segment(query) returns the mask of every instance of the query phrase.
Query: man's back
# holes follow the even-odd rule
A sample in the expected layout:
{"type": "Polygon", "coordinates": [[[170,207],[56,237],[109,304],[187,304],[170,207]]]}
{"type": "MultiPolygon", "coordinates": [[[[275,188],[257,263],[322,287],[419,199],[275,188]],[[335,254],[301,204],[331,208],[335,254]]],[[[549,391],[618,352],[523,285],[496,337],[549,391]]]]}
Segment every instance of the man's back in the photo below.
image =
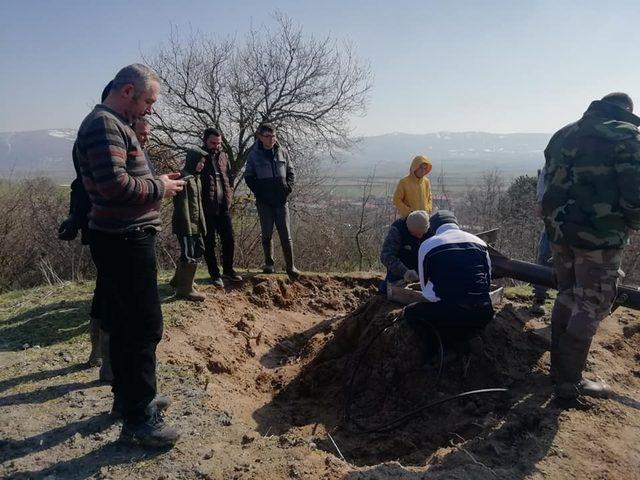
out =
{"type": "Polygon", "coordinates": [[[436,234],[422,243],[419,252],[419,267],[421,284],[425,298],[432,302],[438,302],[475,305],[486,303],[490,303],[489,293],[490,287],[490,261],[488,256],[486,243],[472,234],[462,231],[456,224],[445,224],[437,229],[436,234]]]}
{"type": "Polygon", "coordinates": [[[640,138],[637,127],[640,123],[640,118],[622,108],[605,101],[594,101],[580,120],[563,128],[553,136],[545,151],[546,164],[545,189],[542,205],[546,228],[552,242],[588,249],[597,249],[619,247],[626,241],[629,228],[638,228],[640,224],[640,138]]]}

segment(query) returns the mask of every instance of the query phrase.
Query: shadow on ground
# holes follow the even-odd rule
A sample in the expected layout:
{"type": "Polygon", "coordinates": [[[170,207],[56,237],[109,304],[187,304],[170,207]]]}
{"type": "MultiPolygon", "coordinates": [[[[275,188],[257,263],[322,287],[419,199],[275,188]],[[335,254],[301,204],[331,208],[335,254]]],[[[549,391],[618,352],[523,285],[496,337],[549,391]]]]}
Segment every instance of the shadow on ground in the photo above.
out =
{"type": "Polygon", "coordinates": [[[8,318],[0,323],[0,351],[20,350],[25,344],[32,346],[36,345],[45,346],[68,341],[77,336],[88,332],[88,327],[90,300],[82,300],[80,301],[61,301],[37,307],[8,318]]]}

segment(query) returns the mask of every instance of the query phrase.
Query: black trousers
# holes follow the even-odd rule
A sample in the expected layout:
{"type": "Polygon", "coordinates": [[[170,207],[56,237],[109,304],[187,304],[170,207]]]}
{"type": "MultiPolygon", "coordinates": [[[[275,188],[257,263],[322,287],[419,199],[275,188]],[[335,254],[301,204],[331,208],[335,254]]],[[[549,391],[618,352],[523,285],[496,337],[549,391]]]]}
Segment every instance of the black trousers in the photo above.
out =
{"type": "Polygon", "coordinates": [[[211,214],[205,214],[207,233],[204,239],[205,249],[204,256],[208,269],[209,275],[214,278],[220,276],[220,272],[216,256],[216,233],[220,236],[222,255],[222,264],[224,273],[230,273],[233,269],[235,243],[232,222],[230,212],[215,215],[211,214]]]}
{"type": "Polygon", "coordinates": [[[139,231],[123,234],[111,234],[90,230],[90,246],[100,282],[101,308],[101,327],[110,333],[110,354],[114,379],[112,385],[115,401],[123,406],[123,420],[129,423],[142,421],[147,418],[146,407],[156,394],[156,347],[162,337],[163,321],[157,284],[157,273],[155,247],[156,237],[154,230],[139,231]]]}
{"type": "Polygon", "coordinates": [[[433,332],[426,324],[427,321],[437,329],[445,345],[453,345],[464,341],[480,333],[493,318],[494,310],[490,303],[471,306],[472,305],[444,304],[440,302],[420,302],[405,308],[405,319],[420,338],[425,342],[428,351],[432,351],[436,344],[433,332]]]}

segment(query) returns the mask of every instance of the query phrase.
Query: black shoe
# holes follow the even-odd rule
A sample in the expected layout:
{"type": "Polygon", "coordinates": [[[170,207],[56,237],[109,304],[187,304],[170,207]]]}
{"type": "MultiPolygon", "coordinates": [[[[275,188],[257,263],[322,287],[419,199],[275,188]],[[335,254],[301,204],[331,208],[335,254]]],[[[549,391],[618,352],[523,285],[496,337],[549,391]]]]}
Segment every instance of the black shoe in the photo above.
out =
{"type": "Polygon", "coordinates": [[[225,287],[223,279],[219,276],[212,276],[211,279],[213,285],[219,288],[223,288],[225,287]]]}
{"type": "Polygon", "coordinates": [[[156,410],[147,420],[137,423],[125,423],[123,424],[119,440],[124,443],[149,448],[169,448],[174,446],[180,436],[179,432],[173,427],[165,423],[160,412],[156,410]]]}
{"type": "MultiPolygon", "coordinates": [[[[147,405],[146,410],[147,414],[151,414],[157,411],[163,411],[167,409],[171,404],[171,400],[167,396],[161,395],[156,395],[152,401],[147,405]]],[[[117,397],[114,401],[110,415],[113,420],[118,420],[122,419],[123,411],[123,406],[121,401],[117,397]]]]}
{"type": "Polygon", "coordinates": [[[231,281],[231,282],[238,283],[243,281],[243,277],[233,270],[229,270],[231,271],[224,272],[222,276],[223,279],[231,281]]]}
{"type": "Polygon", "coordinates": [[[266,274],[273,274],[275,273],[275,269],[274,265],[270,264],[264,264],[262,267],[262,272],[266,274]]]}

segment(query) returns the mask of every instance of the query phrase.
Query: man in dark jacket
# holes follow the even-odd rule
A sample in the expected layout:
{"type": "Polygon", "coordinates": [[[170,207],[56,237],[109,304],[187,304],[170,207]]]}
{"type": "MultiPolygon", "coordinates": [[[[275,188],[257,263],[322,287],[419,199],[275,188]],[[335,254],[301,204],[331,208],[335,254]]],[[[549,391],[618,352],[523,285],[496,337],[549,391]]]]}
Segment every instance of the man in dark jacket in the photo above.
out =
{"type": "Polygon", "coordinates": [[[388,285],[400,282],[409,283],[419,282],[418,269],[418,251],[422,242],[428,238],[427,233],[429,226],[429,216],[427,212],[422,210],[418,210],[411,213],[405,218],[398,219],[391,225],[383,243],[380,256],[381,263],[387,268],[387,274],[380,286],[380,293],[386,294],[388,285]]]}
{"type": "Polygon", "coordinates": [[[227,155],[221,148],[222,142],[221,132],[214,128],[207,128],[203,134],[203,149],[208,153],[201,173],[202,189],[202,204],[206,223],[205,250],[204,256],[207,264],[209,274],[214,284],[219,287],[224,287],[224,279],[234,282],[242,282],[242,277],[236,273],[233,266],[235,245],[233,229],[230,211],[232,204],[233,194],[229,172],[229,163],[227,155]],[[221,277],[215,253],[216,243],[216,233],[220,236],[222,251],[222,275],[221,277]]]}
{"type": "Polygon", "coordinates": [[[294,182],[294,173],[293,166],[286,150],[278,144],[275,127],[269,124],[263,124],[259,127],[257,140],[249,151],[246,163],[244,177],[248,186],[256,198],[256,205],[261,225],[261,233],[265,259],[265,263],[262,269],[264,273],[274,273],[275,269],[273,257],[272,238],[274,223],[278,232],[288,275],[294,279],[300,277],[300,271],[295,267],[292,241],[290,231],[290,221],[288,205],[288,197],[293,190],[294,182]]]}
{"type": "Polygon", "coordinates": [[[418,261],[419,278],[425,302],[420,302],[406,308],[405,317],[409,323],[425,341],[430,342],[433,338],[432,333],[425,322],[429,323],[438,330],[444,342],[464,351],[470,348],[468,340],[478,335],[493,318],[494,312],[490,298],[491,267],[486,243],[479,238],[460,229],[456,218],[452,212],[443,209],[430,218],[430,230],[435,234],[420,245],[418,261]]]}
{"type": "Polygon", "coordinates": [[[558,398],[573,402],[579,395],[606,396],[611,392],[606,384],[587,380],[582,378],[592,339],[600,323],[609,313],[616,294],[623,247],[627,243],[629,232],[640,228],[640,117],[633,114],[633,103],[627,94],[613,93],[591,103],[581,119],[559,130],[551,139],[545,151],[546,167],[545,183],[546,187],[542,200],[542,214],[550,241],[558,287],[558,292],[551,318],[552,332],[551,360],[552,374],[558,398]]]}

